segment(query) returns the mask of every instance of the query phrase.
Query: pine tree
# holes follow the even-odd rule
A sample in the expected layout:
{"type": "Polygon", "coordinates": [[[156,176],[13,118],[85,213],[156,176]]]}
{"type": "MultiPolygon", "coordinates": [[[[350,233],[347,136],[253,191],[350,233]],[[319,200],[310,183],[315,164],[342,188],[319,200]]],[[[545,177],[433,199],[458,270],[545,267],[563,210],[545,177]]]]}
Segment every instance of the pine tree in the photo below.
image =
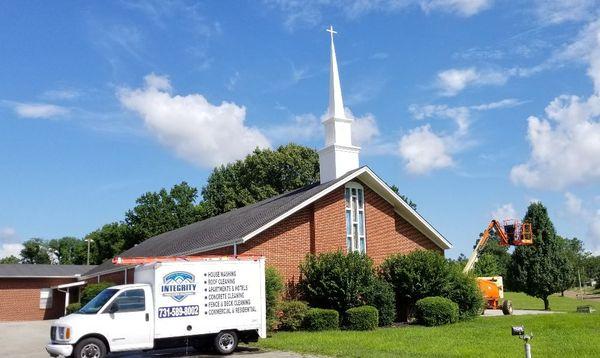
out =
{"type": "Polygon", "coordinates": [[[523,221],[531,223],[534,239],[534,244],[530,246],[521,246],[516,248],[512,256],[509,274],[510,285],[513,289],[524,292],[528,295],[543,299],[545,310],[550,310],[548,298],[551,294],[561,291],[565,277],[571,277],[573,268],[567,257],[564,242],[557,237],[554,226],[548,215],[547,210],[539,201],[529,206],[523,221]]]}

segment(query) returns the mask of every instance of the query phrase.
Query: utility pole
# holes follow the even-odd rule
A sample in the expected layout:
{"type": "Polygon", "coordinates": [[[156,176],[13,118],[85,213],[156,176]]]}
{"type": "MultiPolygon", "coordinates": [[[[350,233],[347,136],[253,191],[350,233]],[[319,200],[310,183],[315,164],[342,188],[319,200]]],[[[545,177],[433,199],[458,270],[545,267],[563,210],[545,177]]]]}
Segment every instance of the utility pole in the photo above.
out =
{"type": "Polygon", "coordinates": [[[90,265],[90,243],[93,241],[90,237],[86,238],[87,244],[87,265],[90,265]]]}

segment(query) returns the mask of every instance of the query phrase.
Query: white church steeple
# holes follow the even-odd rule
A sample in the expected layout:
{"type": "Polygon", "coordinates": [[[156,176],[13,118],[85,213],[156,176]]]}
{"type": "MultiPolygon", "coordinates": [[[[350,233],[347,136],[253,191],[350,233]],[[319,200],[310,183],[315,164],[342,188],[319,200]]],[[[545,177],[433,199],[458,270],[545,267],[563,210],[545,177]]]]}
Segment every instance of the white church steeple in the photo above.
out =
{"type": "Polygon", "coordinates": [[[338,69],[333,36],[336,32],[331,25],[327,30],[330,34],[331,38],[330,90],[329,97],[329,106],[326,119],[323,122],[325,129],[325,147],[319,151],[320,173],[321,184],[336,179],[340,177],[349,171],[359,167],[359,154],[360,148],[352,145],[351,136],[352,124],[353,120],[346,117],[344,107],[338,69]]]}

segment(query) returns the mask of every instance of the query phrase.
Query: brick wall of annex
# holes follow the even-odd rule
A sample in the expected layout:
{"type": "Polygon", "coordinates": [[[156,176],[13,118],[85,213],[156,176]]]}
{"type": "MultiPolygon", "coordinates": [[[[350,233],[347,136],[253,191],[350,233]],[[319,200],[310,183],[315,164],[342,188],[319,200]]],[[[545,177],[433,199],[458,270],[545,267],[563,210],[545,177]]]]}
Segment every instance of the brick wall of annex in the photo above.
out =
{"type": "Polygon", "coordinates": [[[49,319],[55,319],[63,315],[65,298],[63,293],[53,289],[53,301],[52,308],[46,309],[39,309],[41,288],[48,288],[61,284],[72,282],[75,279],[67,278],[0,278],[0,321],[27,321],[49,319]]]}

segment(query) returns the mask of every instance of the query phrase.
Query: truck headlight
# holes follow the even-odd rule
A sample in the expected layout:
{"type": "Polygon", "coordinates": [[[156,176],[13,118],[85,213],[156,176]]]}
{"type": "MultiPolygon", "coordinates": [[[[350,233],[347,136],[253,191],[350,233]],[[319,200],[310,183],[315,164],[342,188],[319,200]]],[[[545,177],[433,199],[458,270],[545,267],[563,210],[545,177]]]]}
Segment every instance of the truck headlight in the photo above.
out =
{"type": "Polygon", "coordinates": [[[60,326],[58,327],[57,328],[56,334],[56,338],[57,340],[68,341],[71,337],[71,328],[69,327],[60,326]]]}

